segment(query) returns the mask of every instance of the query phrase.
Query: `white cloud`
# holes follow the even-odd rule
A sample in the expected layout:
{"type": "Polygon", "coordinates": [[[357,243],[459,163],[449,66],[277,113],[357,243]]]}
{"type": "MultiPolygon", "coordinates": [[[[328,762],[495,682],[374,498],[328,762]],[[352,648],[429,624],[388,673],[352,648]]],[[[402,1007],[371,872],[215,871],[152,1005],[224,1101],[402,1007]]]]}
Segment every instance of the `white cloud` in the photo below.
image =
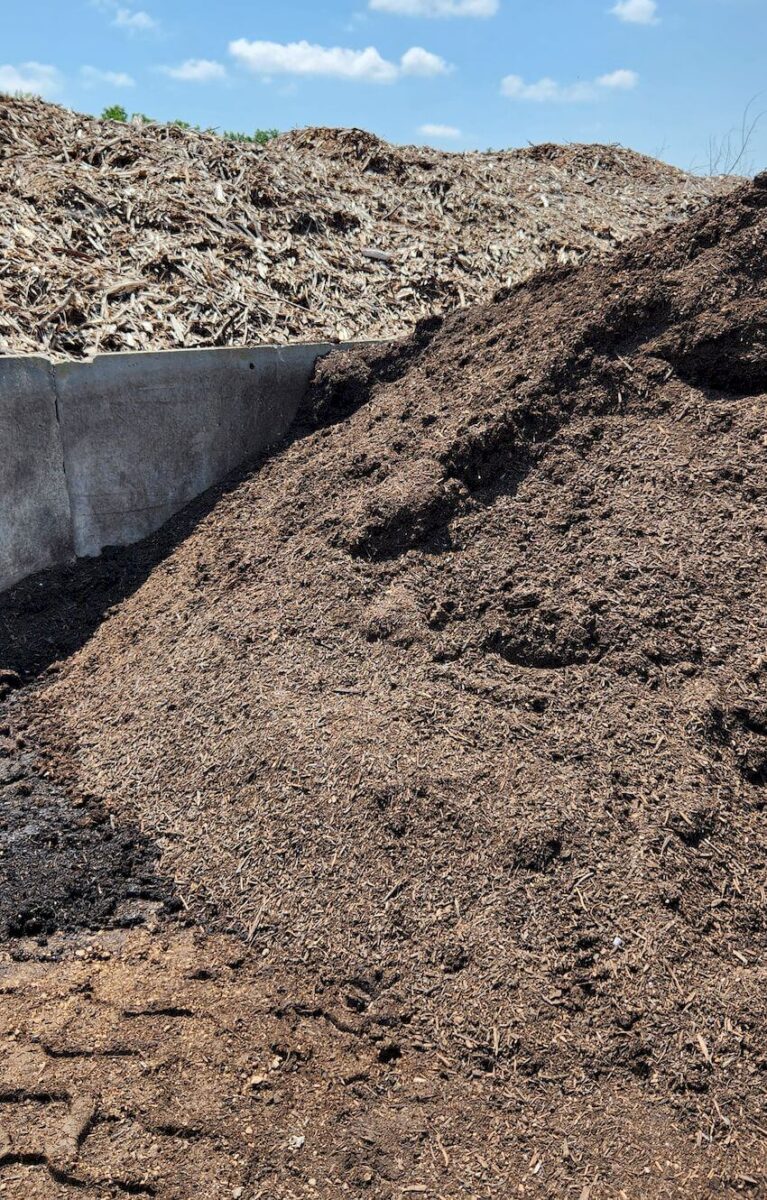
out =
{"type": "Polygon", "coordinates": [[[134,78],[125,72],[98,69],[91,66],[83,66],[80,71],[81,78],[87,86],[96,86],[104,84],[119,88],[136,86],[134,78]]]}
{"type": "Polygon", "coordinates": [[[624,22],[649,25],[658,23],[657,11],[658,7],[657,0],[618,0],[610,12],[624,22]]]}
{"type": "Polygon", "coordinates": [[[286,44],[264,41],[252,41],[242,38],[229,43],[229,51],[239,63],[254,72],[265,76],[276,74],[318,75],[377,82],[392,82],[397,76],[397,67],[384,59],[374,47],[358,51],[338,47],[326,48],[304,41],[286,44]]]}
{"type": "Polygon", "coordinates": [[[62,85],[62,77],[55,67],[30,60],[17,66],[6,64],[0,65],[0,93],[13,93],[18,92],[31,93],[46,98],[55,95],[62,85]]]}
{"type": "Polygon", "coordinates": [[[546,77],[533,84],[527,84],[520,75],[508,75],[501,82],[501,93],[510,98],[536,101],[555,100],[559,98],[562,90],[555,80],[546,77]]]}
{"type": "Polygon", "coordinates": [[[229,43],[229,51],[237,62],[253,72],[266,77],[277,74],[289,74],[303,76],[322,76],[377,83],[392,83],[402,75],[432,76],[447,73],[451,68],[443,59],[419,47],[414,47],[403,54],[399,64],[386,60],[374,47],[358,50],[337,47],[327,48],[304,41],[287,44],[263,41],[252,41],[242,38],[229,43]]]}
{"type": "Polygon", "coordinates": [[[401,58],[400,67],[402,74],[430,77],[448,74],[453,69],[443,58],[420,47],[413,47],[404,53],[401,58]]]}
{"type": "Polygon", "coordinates": [[[175,80],[185,82],[204,83],[216,81],[226,78],[226,70],[224,66],[216,61],[204,59],[189,59],[176,67],[161,67],[160,70],[169,77],[175,80]]]}
{"type": "Polygon", "coordinates": [[[596,82],[597,86],[609,89],[626,90],[631,90],[635,88],[639,81],[639,76],[634,70],[619,69],[604,75],[597,78],[596,82]]]}
{"type": "Polygon", "coordinates": [[[369,8],[372,10],[413,17],[442,18],[458,17],[485,18],[494,16],[499,11],[499,0],[369,0],[369,8]]]}
{"type": "Polygon", "coordinates": [[[543,103],[547,102],[574,103],[593,101],[606,91],[615,90],[630,90],[637,86],[640,77],[633,71],[621,69],[599,77],[593,81],[562,85],[550,77],[545,77],[534,83],[528,83],[519,75],[509,75],[502,80],[501,87],[502,94],[513,99],[543,103]]]}
{"type": "Polygon", "coordinates": [[[462,137],[461,130],[451,125],[426,123],[420,126],[418,132],[429,138],[454,140],[462,137]]]}
{"type": "Polygon", "coordinates": [[[117,27],[125,30],[130,33],[141,32],[150,32],[158,29],[159,23],[144,10],[133,10],[123,7],[118,7],[115,12],[112,24],[117,27]]]}

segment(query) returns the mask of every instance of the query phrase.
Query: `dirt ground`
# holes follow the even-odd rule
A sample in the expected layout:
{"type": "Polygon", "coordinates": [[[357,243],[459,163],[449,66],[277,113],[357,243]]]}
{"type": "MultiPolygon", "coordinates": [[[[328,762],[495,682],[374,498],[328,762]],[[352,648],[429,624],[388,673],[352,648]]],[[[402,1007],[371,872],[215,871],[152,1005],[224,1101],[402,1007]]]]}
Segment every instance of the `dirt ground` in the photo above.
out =
{"type": "MultiPolygon", "coordinates": [[[[10,1196],[119,1195],[270,1197],[575,1197],[584,1200],[766,1195],[767,665],[767,180],[762,177],[675,230],[585,268],[549,272],[479,308],[427,323],[404,345],[324,360],[292,440],[139,549],[24,585],[0,605],[0,646],[8,668],[4,762],[28,764],[9,829],[32,846],[54,802],[81,813],[90,837],[85,886],[105,892],[92,918],[51,883],[48,913],[29,911],[30,873],[9,871],[5,948],[1,1182],[10,1196]]],[[[71,880],[65,821],[60,871],[71,880]]]]}
{"type": "Polygon", "coordinates": [[[179,1200],[195,1197],[407,1197],[586,1196],[677,1197],[758,1192],[765,1174],[764,1136],[757,1129],[704,1126],[693,1133],[679,1127],[677,1106],[641,1078],[574,1076],[564,1088],[523,1068],[500,1076],[492,1066],[471,1067],[402,1029],[390,1019],[399,1001],[396,981],[360,977],[310,993],[232,938],[154,929],[51,940],[45,950],[18,945],[12,960],[0,964],[2,1061],[2,1195],[45,1200],[141,1194],[179,1200]]]}

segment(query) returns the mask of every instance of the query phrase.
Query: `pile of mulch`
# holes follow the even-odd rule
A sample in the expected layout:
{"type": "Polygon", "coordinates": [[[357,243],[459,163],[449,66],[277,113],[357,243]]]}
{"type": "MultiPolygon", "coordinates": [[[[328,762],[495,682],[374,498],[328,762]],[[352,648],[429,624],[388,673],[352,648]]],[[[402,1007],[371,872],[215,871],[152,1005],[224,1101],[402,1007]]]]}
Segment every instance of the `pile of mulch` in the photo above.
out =
{"type": "Polygon", "coordinates": [[[665,223],[681,220],[735,185],[732,179],[704,179],[616,146],[536,147],[522,151],[458,154],[388,144],[360,130],[310,129],[284,135],[264,147],[235,144],[215,135],[169,125],[104,122],[34,99],[0,98],[0,354],[39,352],[68,359],[99,352],[316,340],[381,339],[409,333],[418,318],[489,298],[496,287],[518,282],[549,263],[574,263],[665,223]]]}
{"type": "MultiPolygon", "coordinates": [[[[239,933],[269,971],[304,979],[303,1011],[323,1013],[331,995],[354,1023],[386,1030],[388,1061],[410,1079],[441,1069],[471,1096],[474,1150],[451,1156],[452,1132],[409,1164],[406,1180],[430,1195],[669,1196],[757,1193],[767,1170],[767,826],[767,178],[761,177],[664,236],[639,240],[607,262],[545,272],[487,305],[424,324],[401,346],[331,356],[321,364],[295,439],[227,494],[43,688],[17,709],[46,750],[49,771],[152,838],[190,913],[216,911],[219,930],[239,933]]],[[[390,1175],[374,1124],[343,1177],[356,1195],[401,1196],[403,1179],[390,1175]]],[[[310,1176],[325,1179],[316,1161],[296,1166],[297,1195],[310,1176]]]]}

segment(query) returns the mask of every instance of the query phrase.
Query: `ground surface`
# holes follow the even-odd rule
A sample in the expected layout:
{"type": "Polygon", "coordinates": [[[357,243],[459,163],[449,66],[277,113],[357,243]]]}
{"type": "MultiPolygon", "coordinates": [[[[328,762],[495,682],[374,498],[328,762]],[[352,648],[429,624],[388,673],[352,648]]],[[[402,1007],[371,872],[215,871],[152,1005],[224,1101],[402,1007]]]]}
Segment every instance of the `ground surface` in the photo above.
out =
{"type": "MultiPolygon", "coordinates": [[[[767,834],[763,820],[767,780],[767,181],[761,178],[663,239],[644,241],[606,263],[543,275],[487,306],[425,326],[404,346],[325,360],[292,443],[175,526],[124,557],[26,584],[0,607],[3,662],[38,683],[6,678],[6,761],[26,760],[37,781],[10,808],[14,830],[32,825],[54,796],[89,815],[92,863],[131,860],[144,907],[130,915],[122,886],[84,929],[81,908],[54,895],[44,932],[25,926],[6,944],[2,1107],[8,1132],[0,1173],[10,1195],[134,1194],[263,1197],[577,1197],[581,1199],[763,1195],[767,1178],[767,834]],[[108,860],[98,841],[113,828],[122,838],[108,860]]],[[[24,910],[26,877],[11,872],[6,911],[24,910]]]]}
{"type": "Polygon", "coordinates": [[[360,976],[310,993],[231,939],[153,930],[50,941],[48,947],[0,966],[2,1064],[0,1174],[4,1196],[67,1200],[71,1197],[142,1195],[184,1200],[190,1197],[333,1198],[340,1196],[486,1198],[502,1195],[675,1197],[748,1192],[764,1178],[764,1136],[752,1128],[680,1130],[677,1107],[655,1087],[638,1079],[573,1077],[565,1087],[543,1073],[534,1083],[525,1069],[502,1077],[493,1069],[473,1067],[412,1036],[394,1017],[402,1000],[395,980],[360,976]]]}
{"type": "Polygon", "coordinates": [[[701,178],[616,146],[544,146],[494,153],[451,154],[422,148],[392,146],[360,130],[307,129],[282,136],[265,147],[235,145],[217,136],[169,126],[107,123],[36,100],[0,98],[0,353],[41,352],[67,357],[105,351],[395,337],[410,332],[418,317],[475,302],[551,263],[571,263],[617,246],[631,236],[684,219],[736,181],[701,178]]]}

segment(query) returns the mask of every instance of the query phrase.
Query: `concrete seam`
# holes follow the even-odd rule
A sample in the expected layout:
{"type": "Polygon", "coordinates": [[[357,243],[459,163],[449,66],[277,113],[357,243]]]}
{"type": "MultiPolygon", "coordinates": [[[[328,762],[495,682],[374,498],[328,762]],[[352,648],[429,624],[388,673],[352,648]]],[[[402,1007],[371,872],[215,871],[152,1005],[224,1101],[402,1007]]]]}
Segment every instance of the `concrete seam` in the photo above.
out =
{"type": "MultiPolygon", "coordinates": [[[[48,373],[51,383],[54,400],[54,406],[56,421],[59,427],[61,427],[59,404],[59,399],[58,388],[54,363],[49,359],[46,360],[48,373]]],[[[62,463],[64,470],[66,466],[62,463]]]]}
{"type": "Polygon", "coordinates": [[[58,385],[54,363],[48,358],[47,363],[48,373],[51,383],[54,401],[54,409],[56,422],[60,432],[61,438],[62,466],[62,470],[66,476],[66,464],[64,454],[62,427],[60,412],[58,385]]]}
{"type": "Polygon", "coordinates": [[[63,474],[69,512],[69,525],[71,545],[74,554],[75,539],[74,512],[69,479],[66,466],[66,456],[63,426],[61,418],[60,399],[56,364],[47,358],[47,366],[54,399],[54,409],[56,424],[59,432],[62,474],[63,474]]]}

